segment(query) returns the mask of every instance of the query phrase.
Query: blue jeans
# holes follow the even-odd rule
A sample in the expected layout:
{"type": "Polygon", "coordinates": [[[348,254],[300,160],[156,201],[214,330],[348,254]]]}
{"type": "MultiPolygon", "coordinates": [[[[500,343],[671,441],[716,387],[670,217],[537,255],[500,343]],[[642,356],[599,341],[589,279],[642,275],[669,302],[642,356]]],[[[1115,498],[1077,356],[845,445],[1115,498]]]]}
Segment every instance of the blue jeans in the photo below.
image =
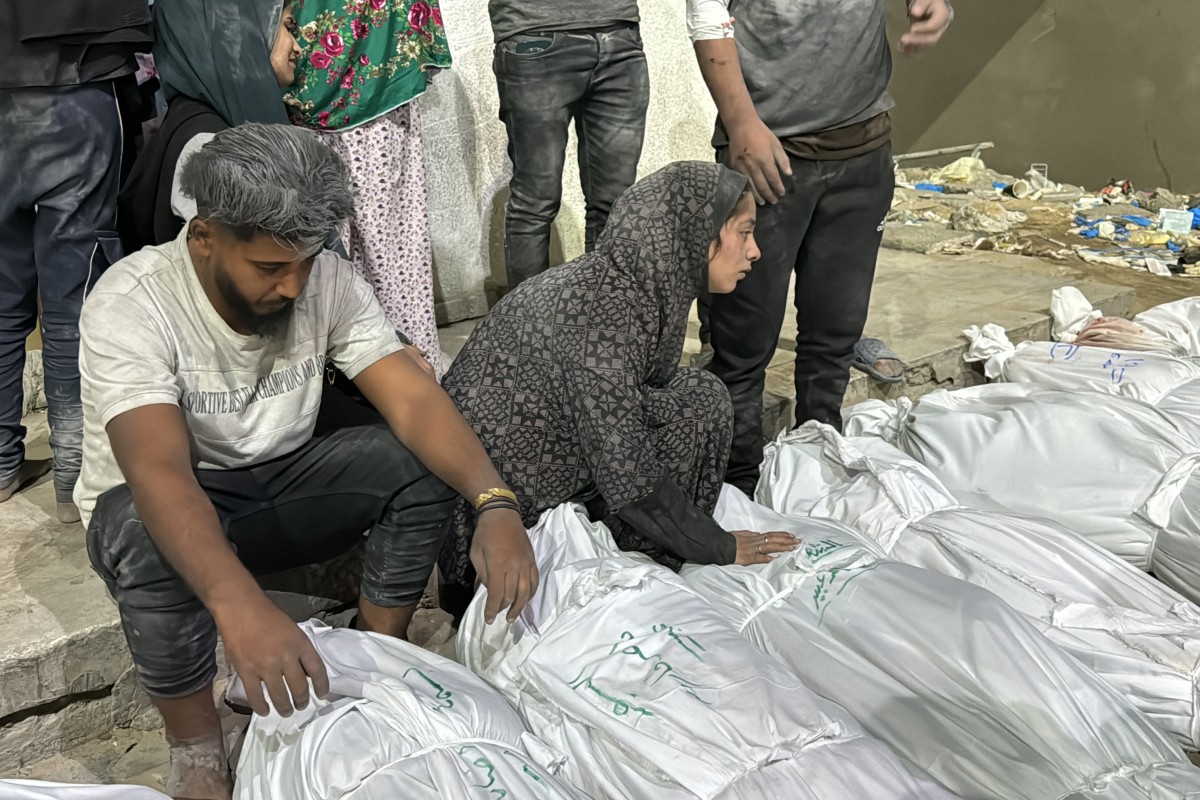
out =
{"type": "Polygon", "coordinates": [[[508,152],[514,168],[506,216],[505,251],[509,288],[548,269],[551,226],[559,210],[569,124],[574,120],[578,137],[578,158],[581,182],[586,204],[586,244],[589,251],[603,230],[614,200],[635,181],[642,148],[649,95],[648,69],[637,26],[620,25],[598,30],[519,34],[496,44],[493,66],[499,88],[500,116],[508,132],[508,152]]]}
{"type": "Polygon", "coordinates": [[[0,127],[7,139],[0,151],[0,288],[0,488],[12,483],[24,457],[23,396],[22,384],[26,340],[34,330],[41,307],[44,374],[57,500],[68,503],[81,466],[83,420],[78,369],[79,317],[84,297],[102,270],[123,256],[116,231],[116,204],[121,157],[122,131],[116,99],[111,82],[61,88],[0,90],[0,127]]]}

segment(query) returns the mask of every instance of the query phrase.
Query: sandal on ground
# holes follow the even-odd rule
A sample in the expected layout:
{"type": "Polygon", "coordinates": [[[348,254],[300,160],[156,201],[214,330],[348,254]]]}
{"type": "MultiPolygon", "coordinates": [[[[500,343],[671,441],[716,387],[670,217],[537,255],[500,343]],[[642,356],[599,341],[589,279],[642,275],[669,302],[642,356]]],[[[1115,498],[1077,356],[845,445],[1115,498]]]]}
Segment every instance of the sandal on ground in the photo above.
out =
{"type": "Polygon", "coordinates": [[[882,340],[871,338],[863,338],[855,344],[852,366],[878,380],[892,384],[900,383],[904,377],[903,370],[904,364],[897,354],[890,349],[882,340]],[[901,367],[901,371],[895,375],[888,375],[880,372],[874,365],[880,361],[894,361],[901,367]]]}

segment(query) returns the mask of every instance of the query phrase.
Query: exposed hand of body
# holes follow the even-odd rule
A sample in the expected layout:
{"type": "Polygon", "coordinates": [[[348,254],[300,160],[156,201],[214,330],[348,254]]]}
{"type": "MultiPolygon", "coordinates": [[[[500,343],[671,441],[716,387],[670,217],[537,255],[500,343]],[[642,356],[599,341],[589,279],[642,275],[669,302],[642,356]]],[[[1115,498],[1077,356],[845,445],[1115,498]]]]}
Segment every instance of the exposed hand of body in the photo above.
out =
{"type": "Polygon", "coordinates": [[[735,563],[739,565],[748,565],[770,563],[772,555],[792,551],[800,544],[800,540],[791,534],[779,531],[764,533],[749,531],[732,531],[731,534],[737,539],[737,555],[735,563]]]}
{"type": "Polygon", "coordinates": [[[1133,322],[1124,318],[1114,317],[1101,317],[1087,324],[1074,339],[1074,344],[1092,346],[1134,349],[1130,347],[1131,343],[1136,343],[1137,338],[1146,337],[1146,330],[1133,322]]]}

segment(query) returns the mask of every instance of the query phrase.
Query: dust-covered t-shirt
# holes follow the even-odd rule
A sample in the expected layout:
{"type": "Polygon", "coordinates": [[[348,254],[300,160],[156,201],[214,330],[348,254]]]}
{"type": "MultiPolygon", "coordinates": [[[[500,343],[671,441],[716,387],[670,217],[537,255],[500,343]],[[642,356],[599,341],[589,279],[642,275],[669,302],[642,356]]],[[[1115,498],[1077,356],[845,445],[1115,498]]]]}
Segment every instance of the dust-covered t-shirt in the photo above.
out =
{"type": "Polygon", "coordinates": [[[111,449],[105,426],[119,414],[144,405],[169,404],[181,407],[188,431],[193,466],[198,469],[234,469],[248,466],[290,453],[311,439],[321,399],[327,362],[353,378],[373,363],[402,348],[369,286],[346,261],[327,251],[316,257],[305,292],[297,299],[288,329],[272,339],[238,334],[218,315],[202,288],[188,252],[185,228],[173,242],[141,250],[114,265],[102,276],[85,301],[80,322],[80,366],[84,424],[83,467],[73,496],[86,526],[99,494],[125,482],[111,449]]]}

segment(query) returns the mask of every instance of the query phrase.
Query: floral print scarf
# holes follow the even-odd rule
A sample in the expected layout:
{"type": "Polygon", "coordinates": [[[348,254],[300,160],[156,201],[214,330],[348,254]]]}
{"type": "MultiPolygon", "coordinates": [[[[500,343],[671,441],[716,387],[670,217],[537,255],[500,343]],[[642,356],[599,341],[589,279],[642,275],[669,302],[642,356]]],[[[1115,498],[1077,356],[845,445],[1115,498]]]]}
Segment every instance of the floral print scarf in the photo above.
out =
{"type": "Polygon", "coordinates": [[[297,0],[294,10],[296,39],[304,53],[297,67],[297,79],[284,98],[293,122],[309,128],[332,130],[350,128],[381,117],[425,92],[428,68],[449,68],[451,60],[438,0],[297,0]]]}

